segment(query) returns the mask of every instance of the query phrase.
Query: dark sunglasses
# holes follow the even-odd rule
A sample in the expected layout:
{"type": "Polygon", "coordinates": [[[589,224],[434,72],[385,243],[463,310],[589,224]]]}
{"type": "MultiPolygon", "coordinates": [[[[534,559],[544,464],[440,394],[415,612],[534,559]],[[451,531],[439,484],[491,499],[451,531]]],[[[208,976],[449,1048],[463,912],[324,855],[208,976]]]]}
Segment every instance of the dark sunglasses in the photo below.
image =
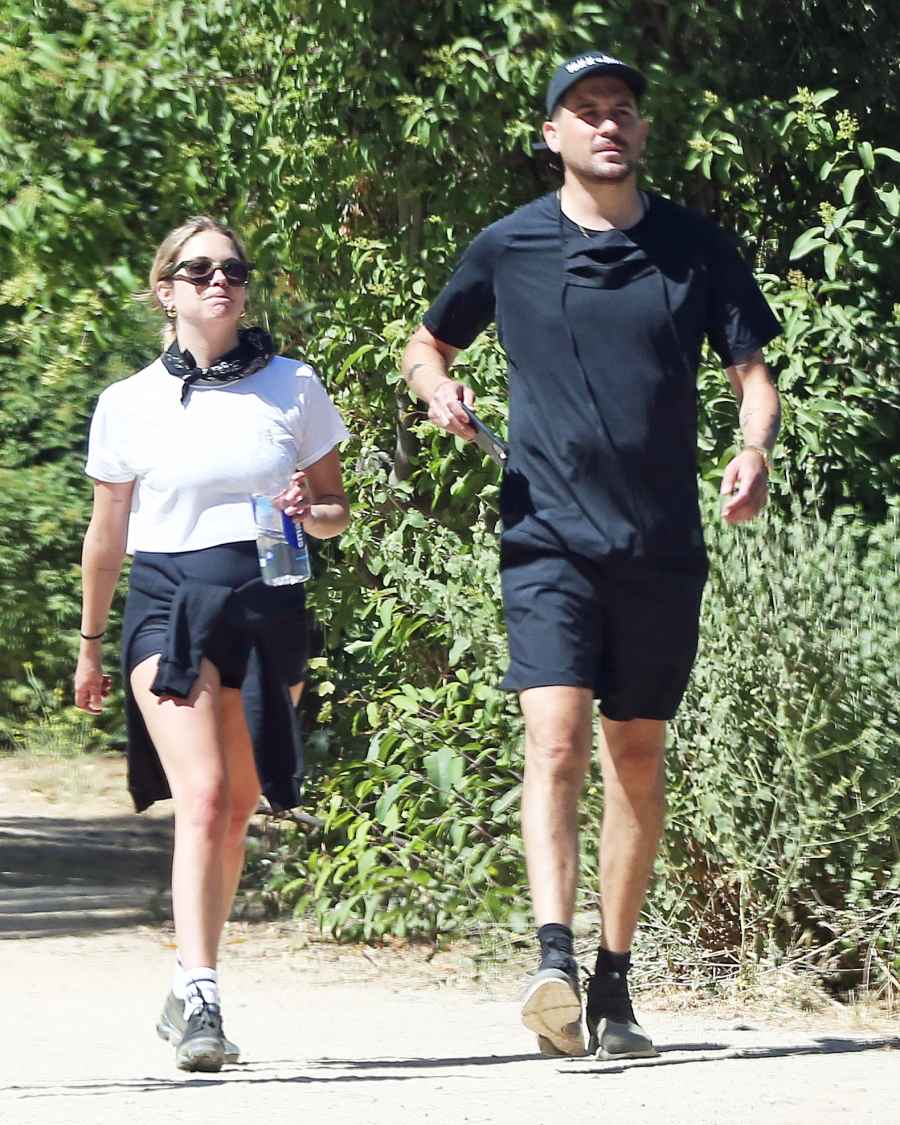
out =
{"type": "Polygon", "coordinates": [[[246,286],[249,280],[249,274],[254,265],[235,258],[230,258],[223,261],[215,261],[207,257],[198,257],[181,261],[167,273],[167,279],[178,280],[186,280],[197,285],[208,285],[212,279],[216,270],[221,270],[229,284],[240,286],[246,286]]]}

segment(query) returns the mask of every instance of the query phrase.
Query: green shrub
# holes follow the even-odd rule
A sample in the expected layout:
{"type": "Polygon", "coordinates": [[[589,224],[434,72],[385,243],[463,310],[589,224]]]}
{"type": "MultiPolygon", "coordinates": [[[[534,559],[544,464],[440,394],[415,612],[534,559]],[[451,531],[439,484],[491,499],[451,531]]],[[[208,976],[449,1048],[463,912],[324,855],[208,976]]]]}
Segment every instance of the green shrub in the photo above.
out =
{"type": "Polygon", "coordinates": [[[673,726],[669,829],[653,906],[672,924],[685,925],[704,944],[735,958],[800,956],[824,968],[859,967],[874,955],[885,979],[900,936],[900,710],[900,545],[896,518],[871,530],[837,514],[828,522],[795,508],[791,520],[768,518],[737,533],[711,523],[709,535],[713,567],[704,609],[701,650],[683,708],[673,726]]]}
{"type": "MultiPolygon", "coordinates": [[[[708,518],[712,572],[704,604],[701,649],[688,693],[671,733],[669,827],[647,918],[655,931],[716,955],[732,969],[750,958],[802,957],[821,968],[859,969],[866,958],[887,974],[900,920],[900,721],[896,704],[900,669],[898,575],[900,563],[896,521],[871,529],[837,515],[829,523],[797,510],[790,520],[771,512],[758,524],[731,530],[708,518]]],[[[425,544],[404,528],[381,538],[379,586],[367,592],[367,608],[346,625],[343,652],[317,662],[330,708],[308,789],[326,823],[322,836],[285,838],[272,884],[299,911],[313,910],[323,926],[343,936],[456,933],[493,921],[521,929],[528,917],[519,823],[520,725],[515,704],[496,690],[504,659],[494,541],[477,530],[469,544],[432,528],[425,544]]],[[[582,812],[585,902],[595,901],[597,832],[603,795],[594,776],[582,812]]],[[[356,545],[379,533],[368,526],[356,545]]]]}

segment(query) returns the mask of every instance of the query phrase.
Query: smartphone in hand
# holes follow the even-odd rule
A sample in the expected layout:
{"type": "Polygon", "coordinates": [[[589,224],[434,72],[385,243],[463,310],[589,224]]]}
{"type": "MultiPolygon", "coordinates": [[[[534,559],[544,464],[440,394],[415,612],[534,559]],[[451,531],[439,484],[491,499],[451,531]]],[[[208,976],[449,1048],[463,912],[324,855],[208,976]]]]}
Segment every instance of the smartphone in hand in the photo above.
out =
{"type": "Polygon", "coordinates": [[[493,459],[501,468],[505,468],[508,458],[508,446],[499,436],[482,421],[468,405],[461,403],[470,424],[475,431],[475,443],[482,451],[493,459]]]}

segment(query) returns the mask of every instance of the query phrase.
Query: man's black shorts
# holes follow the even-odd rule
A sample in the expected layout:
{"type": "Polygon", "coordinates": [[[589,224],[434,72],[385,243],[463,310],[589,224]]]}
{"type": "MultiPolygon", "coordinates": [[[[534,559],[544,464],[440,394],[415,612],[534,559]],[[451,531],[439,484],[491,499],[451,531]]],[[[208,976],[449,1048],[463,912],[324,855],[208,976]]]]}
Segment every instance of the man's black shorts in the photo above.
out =
{"type": "Polygon", "coordinates": [[[685,690],[697,650],[700,611],[706,572],[663,569],[640,560],[600,564],[579,556],[507,550],[503,556],[501,577],[511,662],[502,686],[517,693],[532,687],[561,685],[591,688],[604,715],[619,722],[637,718],[664,720],[674,717],[685,690]]]}

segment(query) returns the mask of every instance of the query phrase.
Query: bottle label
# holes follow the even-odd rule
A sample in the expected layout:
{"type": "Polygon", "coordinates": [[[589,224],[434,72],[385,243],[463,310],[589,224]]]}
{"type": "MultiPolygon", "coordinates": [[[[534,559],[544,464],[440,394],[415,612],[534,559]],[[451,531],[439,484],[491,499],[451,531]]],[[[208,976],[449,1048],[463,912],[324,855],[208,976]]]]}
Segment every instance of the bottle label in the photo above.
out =
{"type": "Polygon", "coordinates": [[[300,537],[303,535],[302,531],[294,521],[282,512],[282,521],[284,533],[286,540],[294,548],[301,549],[304,545],[300,537]]]}

